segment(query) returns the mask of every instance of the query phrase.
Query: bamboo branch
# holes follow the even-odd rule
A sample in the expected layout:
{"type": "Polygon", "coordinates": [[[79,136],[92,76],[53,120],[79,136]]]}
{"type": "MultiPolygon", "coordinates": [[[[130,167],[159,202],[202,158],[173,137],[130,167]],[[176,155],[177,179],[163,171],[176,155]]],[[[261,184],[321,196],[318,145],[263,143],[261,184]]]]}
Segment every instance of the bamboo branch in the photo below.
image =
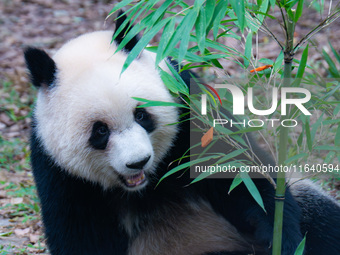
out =
{"type": "MultiPolygon", "coordinates": [[[[315,34],[321,30],[322,29],[328,26],[340,17],[340,9],[339,9],[330,15],[319,24],[315,27],[302,38],[296,45],[293,50],[294,53],[308,40],[315,34]]],[[[337,8],[339,4],[338,2],[337,6],[337,8]]]]}

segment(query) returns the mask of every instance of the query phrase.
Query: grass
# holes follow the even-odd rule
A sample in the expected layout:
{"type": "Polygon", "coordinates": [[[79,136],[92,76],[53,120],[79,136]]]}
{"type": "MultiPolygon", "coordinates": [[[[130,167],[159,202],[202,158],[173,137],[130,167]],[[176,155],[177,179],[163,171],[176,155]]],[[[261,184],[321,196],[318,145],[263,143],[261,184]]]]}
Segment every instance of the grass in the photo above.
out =
{"type": "Polygon", "coordinates": [[[43,237],[39,203],[29,161],[30,153],[28,142],[30,121],[32,114],[32,106],[34,102],[35,93],[34,89],[26,84],[19,84],[15,86],[9,82],[1,82],[0,85],[0,245],[0,255],[11,254],[43,254],[46,249],[43,237]]]}

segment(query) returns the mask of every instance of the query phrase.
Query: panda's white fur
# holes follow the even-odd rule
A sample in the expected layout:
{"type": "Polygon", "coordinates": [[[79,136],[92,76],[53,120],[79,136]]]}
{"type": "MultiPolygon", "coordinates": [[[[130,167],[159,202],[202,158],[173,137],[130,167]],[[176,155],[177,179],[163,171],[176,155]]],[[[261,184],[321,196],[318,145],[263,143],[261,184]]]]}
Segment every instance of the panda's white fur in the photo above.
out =
{"type": "Polygon", "coordinates": [[[39,90],[35,115],[38,127],[38,136],[42,141],[50,155],[61,166],[77,176],[99,183],[105,188],[109,188],[121,183],[117,179],[117,173],[125,176],[131,174],[131,169],[126,169],[126,163],[137,161],[150,154],[151,158],[145,167],[145,173],[152,173],[155,167],[169,149],[177,131],[175,125],[168,125],[178,122],[177,112],[166,107],[151,107],[148,111],[156,117],[157,129],[149,135],[140,125],[134,122],[133,111],[140,102],[131,98],[136,97],[157,101],[174,102],[155,69],[153,58],[146,50],[121,76],[121,71],[127,54],[123,52],[114,53],[117,47],[115,43],[111,43],[112,31],[100,31],[83,35],[66,43],[53,57],[58,69],[55,82],[58,86],[39,90]],[[97,120],[107,123],[112,133],[106,151],[95,150],[88,144],[88,138],[91,133],[92,123],[97,120]]]}

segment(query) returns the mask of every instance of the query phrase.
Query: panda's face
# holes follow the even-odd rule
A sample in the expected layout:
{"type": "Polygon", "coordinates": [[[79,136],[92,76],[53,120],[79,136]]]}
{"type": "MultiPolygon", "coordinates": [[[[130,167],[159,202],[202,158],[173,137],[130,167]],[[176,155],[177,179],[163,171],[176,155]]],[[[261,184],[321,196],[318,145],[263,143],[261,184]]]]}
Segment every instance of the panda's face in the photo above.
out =
{"type": "Polygon", "coordinates": [[[152,100],[169,102],[173,101],[155,69],[153,58],[145,52],[120,76],[120,72],[127,55],[124,51],[114,54],[115,46],[110,44],[112,32],[96,32],[74,39],[60,49],[53,58],[57,67],[55,83],[52,87],[40,87],[35,114],[37,121],[37,134],[48,153],[61,167],[72,174],[100,184],[105,188],[110,188],[119,186],[129,191],[139,190],[147,185],[149,179],[155,171],[157,166],[169,149],[176,134],[176,125],[168,125],[177,122],[178,117],[176,109],[172,107],[140,107],[141,103],[131,97],[137,97],[152,100]]]}

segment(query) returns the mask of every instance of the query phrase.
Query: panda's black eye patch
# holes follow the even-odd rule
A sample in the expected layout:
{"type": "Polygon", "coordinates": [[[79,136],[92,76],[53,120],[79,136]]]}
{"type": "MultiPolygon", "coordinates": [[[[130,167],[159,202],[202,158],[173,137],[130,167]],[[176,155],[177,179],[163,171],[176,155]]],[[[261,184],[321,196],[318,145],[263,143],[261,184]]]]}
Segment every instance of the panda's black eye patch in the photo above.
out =
{"type": "Polygon", "coordinates": [[[100,121],[98,121],[93,124],[90,140],[89,138],[89,141],[92,147],[96,149],[103,150],[106,148],[109,139],[110,133],[107,124],[100,121]]]}
{"type": "Polygon", "coordinates": [[[135,121],[140,125],[149,133],[150,133],[155,130],[156,126],[154,121],[151,115],[147,112],[145,108],[136,108],[134,113],[135,121]]]}

